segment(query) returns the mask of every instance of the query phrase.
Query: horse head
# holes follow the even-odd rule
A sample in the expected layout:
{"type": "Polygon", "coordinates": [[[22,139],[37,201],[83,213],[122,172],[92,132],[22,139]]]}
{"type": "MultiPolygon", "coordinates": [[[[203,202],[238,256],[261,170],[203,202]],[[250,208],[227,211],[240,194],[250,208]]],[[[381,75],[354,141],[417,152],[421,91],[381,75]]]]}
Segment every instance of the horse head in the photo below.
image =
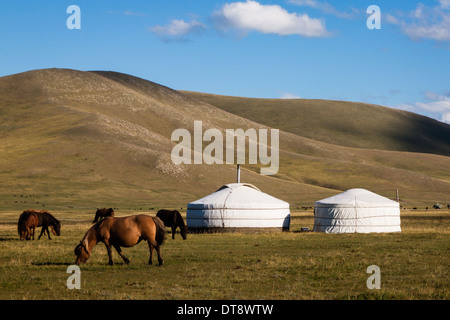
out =
{"type": "Polygon", "coordinates": [[[20,240],[28,239],[27,238],[27,229],[22,229],[20,232],[20,240]]]}
{"type": "Polygon", "coordinates": [[[74,252],[77,257],[75,264],[78,265],[82,263],[84,263],[89,259],[90,255],[90,253],[88,249],[88,244],[87,239],[83,239],[76,247],[74,251],[74,252]]]}
{"type": "Polygon", "coordinates": [[[188,229],[186,225],[182,226],[180,226],[180,232],[183,239],[184,240],[188,239],[187,238],[187,231],[188,229]]]}
{"type": "Polygon", "coordinates": [[[53,234],[57,236],[60,236],[61,224],[57,219],[55,222],[55,223],[50,225],[51,229],[53,234]]]}

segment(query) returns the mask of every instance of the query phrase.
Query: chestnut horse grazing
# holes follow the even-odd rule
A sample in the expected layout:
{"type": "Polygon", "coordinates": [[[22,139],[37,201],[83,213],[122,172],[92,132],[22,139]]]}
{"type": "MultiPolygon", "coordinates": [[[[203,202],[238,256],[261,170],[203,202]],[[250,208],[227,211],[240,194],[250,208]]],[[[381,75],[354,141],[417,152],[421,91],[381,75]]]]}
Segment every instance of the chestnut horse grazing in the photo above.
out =
{"type": "Polygon", "coordinates": [[[109,258],[108,265],[113,265],[112,253],[111,246],[113,246],[127,265],[129,261],[122,252],[121,247],[131,247],[145,239],[148,243],[150,255],[148,264],[152,264],[153,249],[156,249],[159,265],[163,265],[163,260],[160,253],[160,247],[163,243],[165,236],[165,228],[164,224],[159,218],[146,215],[136,215],[125,217],[107,217],[94,225],[87,231],[84,237],[76,247],[74,251],[77,257],[75,264],[85,263],[89,258],[92,250],[98,242],[103,242],[106,246],[109,258]]]}
{"type": "Polygon", "coordinates": [[[19,218],[18,225],[18,231],[20,236],[20,240],[26,239],[27,240],[31,240],[31,237],[34,241],[35,229],[38,225],[39,220],[37,215],[35,212],[26,210],[22,213],[19,218]]]}

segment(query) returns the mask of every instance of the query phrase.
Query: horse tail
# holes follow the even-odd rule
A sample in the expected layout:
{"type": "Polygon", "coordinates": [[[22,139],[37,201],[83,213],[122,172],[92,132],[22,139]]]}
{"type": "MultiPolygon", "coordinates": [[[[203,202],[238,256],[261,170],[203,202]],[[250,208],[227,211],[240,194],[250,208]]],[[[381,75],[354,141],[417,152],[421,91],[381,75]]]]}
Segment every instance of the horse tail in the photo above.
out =
{"type": "Polygon", "coordinates": [[[160,218],[156,217],[152,217],[156,227],[156,230],[155,239],[159,245],[162,245],[165,239],[166,229],[165,231],[165,226],[163,222],[160,218]]]}
{"type": "Polygon", "coordinates": [[[21,214],[19,218],[18,225],[18,231],[19,235],[22,235],[22,233],[24,222],[25,212],[21,214]]]}

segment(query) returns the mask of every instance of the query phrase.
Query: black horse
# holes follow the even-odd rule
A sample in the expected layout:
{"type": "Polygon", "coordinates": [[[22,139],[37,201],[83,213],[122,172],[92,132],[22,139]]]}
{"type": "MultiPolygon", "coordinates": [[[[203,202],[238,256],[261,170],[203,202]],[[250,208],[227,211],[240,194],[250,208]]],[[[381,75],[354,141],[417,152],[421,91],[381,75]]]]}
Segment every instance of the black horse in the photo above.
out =
{"type": "Polygon", "coordinates": [[[187,236],[187,227],[179,211],[175,210],[170,210],[162,209],[158,211],[156,216],[161,219],[164,223],[166,227],[170,227],[172,230],[172,239],[175,239],[175,231],[178,226],[180,228],[180,232],[183,239],[186,240],[187,236]]]}
{"type": "Polygon", "coordinates": [[[96,223],[103,218],[105,218],[109,216],[114,217],[114,209],[110,208],[109,209],[103,208],[102,209],[98,209],[96,212],[95,218],[93,222],[91,223],[96,223]]]}

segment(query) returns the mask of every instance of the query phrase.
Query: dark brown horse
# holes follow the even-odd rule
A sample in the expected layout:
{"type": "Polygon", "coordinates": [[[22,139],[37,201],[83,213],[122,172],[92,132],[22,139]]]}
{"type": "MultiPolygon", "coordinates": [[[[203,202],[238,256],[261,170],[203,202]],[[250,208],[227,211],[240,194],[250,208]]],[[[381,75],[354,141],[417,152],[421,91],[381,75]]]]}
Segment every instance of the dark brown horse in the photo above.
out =
{"type": "Polygon", "coordinates": [[[127,265],[130,261],[122,254],[121,247],[131,247],[143,240],[147,240],[150,253],[149,264],[152,264],[153,248],[157,251],[159,265],[163,265],[163,260],[160,253],[160,247],[163,243],[165,236],[165,227],[163,222],[158,218],[145,215],[135,215],[126,217],[107,217],[94,225],[87,231],[84,237],[76,247],[74,251],[77,258],[75,262],[77,265],[84,263],[88,260],[95,245],[99,242],[103,242],[106,246],[109,258],[109,265],[113,265],[112,253],[111,246],[113,246],[127,265]]]}
{"type": "Polygon", "coordinates": [[[18,231],[20,236],[20,240],[26,239],[27,240],[31,240],[31,237],[34,241],[35,229],[38,225],[38,217],[36,213],[30,210],[27,210],[22,213],[19,218],[18,225],[18,231]]]}
{"type": "Polygon", "coordinates": [[[45,231],[47,232],[48,238],[50,241],[51,239],[49,230],[49,226],[54,235],[59,236],[60,236],[61,223],[52,214],[46,210],[41,210],[43,211],[33,211],[37,214],[39,221],[38,226],[42,226],[41,232],[38,238],[39,240],[44,233],[45,236],[45,231]]]}
{"type": "Polygon", "coordinates": [[[162,209],[158,211],[156,216],[160,218],[164,223],[166,227],[170,227],[172,230],[172,239],[175,239],[175,232],[177,228],[178,227],[179,227],[181,235],[184,240],[186,240],[187,236],[187,227],[179,211],[175,210],[170,210],[162,209]]]}
{"type": "MultiPolygon", "coordinates": [[[[41,232],[38,238],[39,240],[46,230],[48,237],[51,241],[50,233],[48,228],[50,227],[54,235],[60,236],[60,231],[61,225],[59,221],[51,214],[47,211],[45,210],[41,211],[31,210],[26,210],[21,214],[25,216],[26,215],[32,213],[36,214],[38,219],[38,223],[36,227],[42,227],[41,232]]],[[[19,217],[19,222],[18,226],[19,230],[21,228],[23,223],[19,217]]]]}
{"type": "Polygon", "coordinates": [[[93,222],[91,223],[96,223],[103,218],[110,216],[110,217],[114,217],[114,210],[111,208],[107,209],[105,208],[101,208],[103,209],[98,209],[96,212],[95,218],[93,222]]]}

